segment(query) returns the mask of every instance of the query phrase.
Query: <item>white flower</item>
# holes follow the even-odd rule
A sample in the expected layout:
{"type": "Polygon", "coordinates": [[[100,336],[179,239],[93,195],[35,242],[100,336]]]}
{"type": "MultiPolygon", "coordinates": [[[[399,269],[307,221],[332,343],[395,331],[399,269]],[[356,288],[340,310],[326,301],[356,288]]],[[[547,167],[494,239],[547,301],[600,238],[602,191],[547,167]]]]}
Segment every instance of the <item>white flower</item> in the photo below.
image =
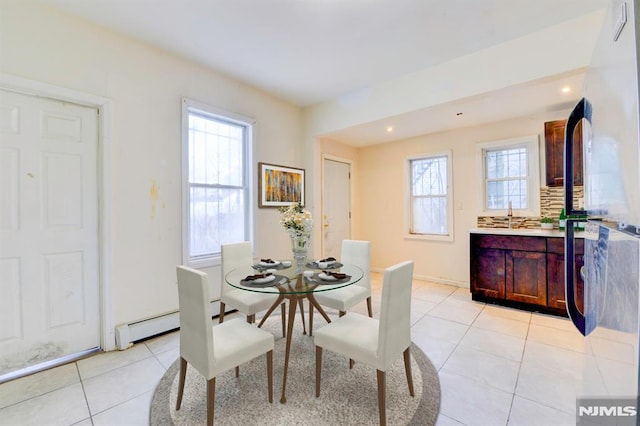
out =
{"type": "Polygon", "coordinates": [[[310,234],[313,227],[313,222],[311,213],[300,204],[302,203],[296,203],[286,207],[282,207],[279,209],[281,214],[280,222],[285,229],[291,232],[302,234],[310,234]]]}

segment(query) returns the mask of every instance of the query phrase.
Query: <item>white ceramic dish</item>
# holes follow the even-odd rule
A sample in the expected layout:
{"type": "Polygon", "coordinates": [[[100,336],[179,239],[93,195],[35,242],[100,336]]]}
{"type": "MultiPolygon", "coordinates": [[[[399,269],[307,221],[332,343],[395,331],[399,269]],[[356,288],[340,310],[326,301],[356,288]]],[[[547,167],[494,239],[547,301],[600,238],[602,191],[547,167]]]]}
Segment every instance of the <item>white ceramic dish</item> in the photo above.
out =
{"type": "Polygon", "coordinates": [[[335,263],[337,262],[335,261],[326,261],[322,262],[320,261],[316,261],[316,265],[317,264],[319,268],[325,268],[329,267],[335,263]]]}
{"type": "Polygon", "coordinates": [[[279,261],[267,262],[261,262],[263,261],[259,262],[259,265],[265,267],[273,267],[279,265],[280,263],[279,261]]]}
{"type": "Polygon", "coordinates": [[[336,281],[337,279],[337,278],[331,275],[326,274],[323,272],[318,274],[318,277],[323,280],[328,281],[336,281]]]}
{"type": "Polygon", "coordinates": [[[268,276],[263,278],[259,278],[254,280],[249,281],[249,283],[263,284],[266,283],[273,281],[277,277],[274,275],[270,275],[268,276]]]}

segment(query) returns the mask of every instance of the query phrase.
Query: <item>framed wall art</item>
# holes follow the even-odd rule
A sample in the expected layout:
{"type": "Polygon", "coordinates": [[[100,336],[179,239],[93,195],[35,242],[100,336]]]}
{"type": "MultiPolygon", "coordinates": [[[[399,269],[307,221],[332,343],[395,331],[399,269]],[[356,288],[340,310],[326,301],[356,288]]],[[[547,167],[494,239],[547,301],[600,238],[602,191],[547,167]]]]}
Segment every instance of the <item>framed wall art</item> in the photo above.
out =
{"type": "Polygon", "coordinates": [[[286,206],[300,202],[303,206],[305,203],[305,170],[297,168],[283,166],[259,162],[258,167],[259,207],[279,207],[286,206]]]}

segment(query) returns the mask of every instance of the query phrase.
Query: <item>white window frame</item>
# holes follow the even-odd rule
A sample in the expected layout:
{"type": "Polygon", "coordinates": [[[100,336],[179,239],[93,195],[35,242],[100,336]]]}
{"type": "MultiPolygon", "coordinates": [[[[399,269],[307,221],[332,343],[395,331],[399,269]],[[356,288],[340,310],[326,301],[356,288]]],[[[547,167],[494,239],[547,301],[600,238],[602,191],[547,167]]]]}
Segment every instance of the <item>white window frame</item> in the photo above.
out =
{"type": "Polygon", "coordinates": [[[443,241],[454,241],[453,186],[453,170],[452,151],[448,150],[408,156],[404,158],[405,194],[405,239],[443,241]],[[412,201],[411,162],[414,160],[433,158],[436,157],[446,157],[447,161],[447,192],[446,196],[447,208],[447,234],[424,234],[412,233],[412,201]]]}
{"type": "Polygon", "coordinates": [[[181,149],[182,159],[181,163],[182,169],[182,252],[183,264],[195,268],[203,268],[220,265],[222,256],[218,253],[209,256],[192,259],[190,255],[190,248],[189,210],[190,204],[189,169],[189,115],[191,111],[217,119],[238,124],[246,128],[244,167],[245,209],[245,229],[246,241],[251,241],[254,248],[254,209],[253,203],[254,195],[253,174],[251,169],[255,126],[255,120],[239,114],[233,113],[187,98],[182,98],[182,144],[181,149]]]}
{"type": "Polygon", "coordinates": [[[519,209],[513,208],[513,215],[522,217],[529,216],[539,216],[540,212],[540,199],[539,140],[538,135],[536,134],[516,138],[478,143],[476,146],[476,154],[478,165],[478,192],[479,196],[478,203],[480,216],[506,216],[508,213],[508,209],[488,209],[487,204],[486,181],[486,161],[485,156],[487,151],[525,147],[528,155],[528,165],[527,188],[528,195],[527,199],[528,209],[519,209]]]}

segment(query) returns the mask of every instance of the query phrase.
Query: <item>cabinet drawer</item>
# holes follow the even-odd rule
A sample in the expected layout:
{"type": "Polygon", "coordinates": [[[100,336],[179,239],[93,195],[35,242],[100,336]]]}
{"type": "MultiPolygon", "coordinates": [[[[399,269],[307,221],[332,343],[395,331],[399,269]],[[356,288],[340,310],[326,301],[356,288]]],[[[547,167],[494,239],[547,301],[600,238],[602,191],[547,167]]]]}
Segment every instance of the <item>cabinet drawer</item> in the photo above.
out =
{"type": "MultiPolygon", "coordinates": [[[[560,254],[564,254],[564,238],[547,238],[547,252],[552,253],[560,254]]],[[[575,254],[580,254],[580,255],[584,253],[584,239],[580,238],[580,239],[575,238],[575,254]]]]}
{"type": "Polygon", "coordinates": [[[534,252],[546,252],[546,237],[531,237],[507,235],[503,236],[497,235],[488,235],[472,234],[472,245],[476,247],[513,250],[518,250],[534,252]]]}

